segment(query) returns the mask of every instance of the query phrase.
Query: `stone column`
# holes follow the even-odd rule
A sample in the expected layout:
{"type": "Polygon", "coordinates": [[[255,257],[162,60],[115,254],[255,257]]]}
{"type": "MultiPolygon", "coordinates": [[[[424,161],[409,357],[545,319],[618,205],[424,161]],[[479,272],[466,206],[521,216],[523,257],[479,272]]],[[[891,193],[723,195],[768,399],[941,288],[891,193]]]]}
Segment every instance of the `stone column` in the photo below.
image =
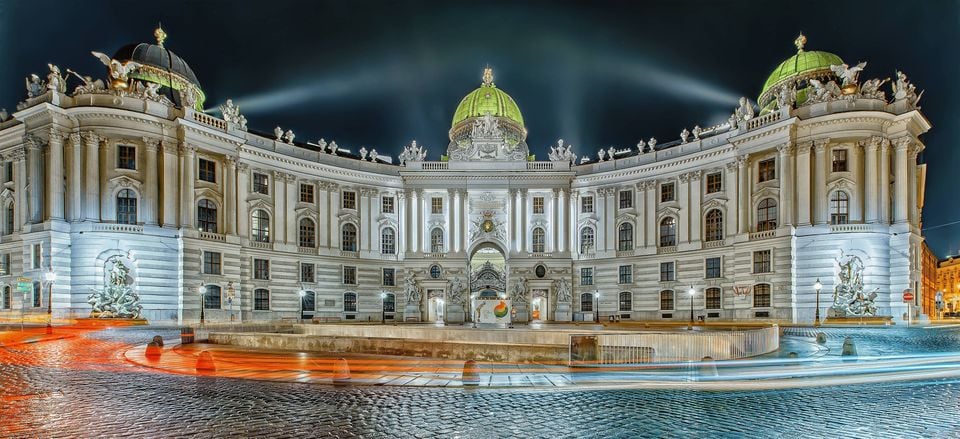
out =
{"type": "Polygon", "coordinates": [[[559,251],[560,241],[562,233],[558,227],[559,222],[560,210],[559,190],[554,188],[551,192],[549,219],[547,229],[547,236],[550,237],[546,251],[554,253],[559,251]]]}
{"type": "Polygon", "coordinates": [[[880,166],[879,177],[880,221],[885,224],[889,224],[891,219],[890,204],[890,141],[884,137],[880,144],[880,166]]]}
{"type": "Polygon", "coordinates": [[[603,197],[600,201],[605,205],[606,217],[600,217],[603,219],[606,237],[605,242],[605,250],[610,251],[616,251],[617,247],[616,214],[616,206],[615,201],[617,189],[610,187],[602,189],[603,197]]]}
{"type": "Polygon", "coordinates": [[[738,167],[736,161],[725,163],[725,172],[723,176],[723,190],[728,199],[727,209],[724,214],[724,236],[731,236],[736,234],[738,230],[738,219],[736,211],[739,205],[739,194],[737,188],[737,179],[738,167]]]}
{"type": "Polygon", "coordinates": [[[634,185],[634,191],[635,195],[634,204],[637,216],[635,231],[635,250],[646,246],[647,238],[647,225],[645,219],[647,212],[646,203],[645,182],[639,182],[634,185]]]}
{"type": "Polygon", "coordinates": [[[159,188],[158,173],[157,156],[159,140],[143,137],[144,147],[144,191],[140,205],[142,213],[141,221],[145,224],[154,226],[158,224],[158,218],[159,188]]]}
{"type": "Polygon", "coordinates": [[[178,190],[178,164],[177,149],[175,144],[167,141],[161,141],[163,164],[163,180],[162,185],[163,189],[162,194],[163,219],[162,221],[163,227],[177,227],[178,207],[180,197],[178,190]]]}
{"type": "Polygon", "coordinates": [[[370,251],[372,234],[371,213],[370,204],[372,189],[368,188],[361,188],[357,191],[359,196],[358,203],[358,214],[360,227],[358,239],[361,251],[370,251]]]}
{"type": "Polygon", "coordinates": [[[422,192],[418,189],[410,191],[410,214],[409,231],[410,241],[409,241],[411,253],[416,253],[420,251],[420,241],[418,232],[420,221],[418,213],[419,211],[419,200],[422,192]]]}
{"type": "Polygon", "coordinates": [[[51,220],[62,220],[65,218],[64,213],[64,181],[63,174],[64,170],[63,149],[63,144],[65,137],[64,133],[55,128],[51,128],[49,132],[49,136],[47,156],[46,183],[46,196],[47,212],[51,220]]]}
{"type": "Polygon", "coordinates": [[[186,144],[182,144],[180,148],[181,170],[181,217],[180,224],[183,229],[196,228],[195,221],[195,185],[196,175],[195,171],[196,153],[196,147],[186,144]]]}
{"type": "Polygon", "coordinates": [[[519,192],[519,203],[520,221],[519,225],[520,229],[520,245],[518,249],[523,253],[528,253],[530,250],[529,240],[527,235],[528,227],[528,199],[527,195],[528,193],[527,189],[521,189],[519,192]]]}
{"type": "Polygon", "coordinates": [[[556,251],[563,252],[568,250],[567,238],[569,235],[567,232],[567,221],[569,214],[568,204],[566,201],[566,193],[562,187],[557,192],[557,222],[554,226],[556,230],[558,246],[556,251]]]}
{"type": "Polygon", "coordinates": [[[520,190],[518,189],[513,190],[513,216],[511,219],[513,226],[514,233],[513,238],[514,253],[518,253],[522,251],[522,238],[521,229],[522,225],[521,212],[520,190]]]}
{"type": "Polygon", "coordinates": [[[453,192],[453,220],[452,224],[453,236],[453,251],[458,253],[461,252],[461,239],[463,222],[461,190],[456,188],[453,192]]]}
{"type": "Polygon", "coordinates": [[[286,176],[283,172],[277,171],[273,171],[272,175],[273,181],[273,190],[272,192],[274,204],[272,223],[273,229],[272,231],[271,242],[280,243],[285,242],[286,219],[287,213],[285,190],[286,185],[285,180],[286,176]]]}
{"type": "Polygon", "coordinates": [[[691,224],[692,222],[690,204],[690,177],[691,173],[686,173],[679,176],[679,183],[676,194],[679,203],[680,209],[677,227],[677,244],[690,241],[691,224]]]}
{"type": "Polygon", "coordinates": [[[571,188],[569,204],[569,214],[568,239],[567,243],[570,250],[571,255],[580,253],[580,249],[578,237],[579,231],[579,208],[578,204],[579,198],[579,192],[571,188]]]}
{"type": "Polygon", "coordinates": [[[284,225],[285,235],[285,243],[292,245],[299,245],[298,234],[299,230],[299,226],[295,208],[299,195],[299,191],[298,182],[296,176],[292,174],[284,174],[285,192],[284,215],[285,221],[284,225]]]}
{"type": "Polygon", "coordinates": [[[418,226],[420,230],[420,243],[422,252],[426,253],[432,251],[430,239],[431,230],[428,225],[431,216],[430,209],[430,194],[421,192],[419,195],[420,206],[418,206],[419,214],[422,221],[418,226]]]}
{"type": "Polygon", "coordinates": [[[644,223],[643,227],[647,227],[646,240],[646,247],[656,247],[658,244],[656,239],[658,235],[657,232],[656,198],[657,194],[657,180],[643,182],[645,202],[644,223]]]}
{"type": "Polygon", "coordinates": [[[84,200],[85,220],[97,222],[100,218],[100,178],[99,153],[100,141],[99,136],[92,132],[83,132],[85,165],[84,195],[84,200]]]}
{"type": "Polygon", "coordinates": [[[902,223],[908,221],[909,217],[908,209],[909,203],[907,191],[909,190],[908,156],[909,148],[912,142],[908,136],[894,139],[895,160],[894,158],[895,169],[894,206],[894,223],[902,223]]]}
{"type": "Polygon", "coordinates": [[[25,148],[21,147],[13,150],[10,157],[14,162],[14,175],[16,204],[15,209],[16,220],[14,226],[15,231],[20,232],[28,217],[26,205],[27,201],[26,189],[27,181],[26,175],[25,148]]]}
{"type": "Polygon", "coordinates": [[[815,161],[814,178],[814,188],[813,192],[816,200],[815,204],[814,215],[817,224],[827,224],[829,220],[829,209],[826,191],[826,173],[829,165],[826,152],[826,147],[830,140],[829,138],[814,140],[815,161]]]}
{"type": "Polygon", "coordinates": [[[701,226],[703,218],[701,192],[702,185],[701,182],[702,171],[694,171],[689,173],[690,182],[689,187],[690,191],[689,206],[690,233],[689,238],[691,242],[696,242],[702,240],[701,233],[701,226]]]}
{"type": "Polygon", "coordinates": [[[917,164],[917,157],[921,149],[921,145],[914,141],[909,149],[907,157],[908,193],[908,216],[910,224],[914,227],[919,227],[920,223],[920,214],[917,197],[918,197],[917,164]]]}
{"type": "Polygon", "coordinates": [[[249,164],[239,161],[236,163],[237,175],[237,179],[236,189],[237,194],[236,201],[236,212],[237,223],[235,232],[238,236],[245,237],[249,237],[250,228],[249,223],[249,209],[247,201],[247,197],[250,189],[249,179],[250,175],[249,170],[249,164]]]}
{"type": "Polygon", "coordinates": [[[780,186],[780,207],[779,211],[780,215],[779,225],[790,225],[794,224],[793,215],[793,199],[795,191],[794,187],[793,164],[793,146],[789,143],[778,145],[780,168],[780,176],[779,180],[780,186]]]}
{"type": "Polygon", "coordinates": [[[811,199],[810,195],[811,187],[810,180],[811,152],[812,142],[805,142],[798,145],[797,154],[797,194],[798,198],[797,205],[797,224],[800,226],[809,226],[811,223],[811,199]]]}
{"type": "Polygon", "coordinates": [[[396,240],[398,255],[402,255],[408,251],[407,244],[407,231],[409,227],[408,225],[406,204],[407,200],[406,192],[402,190],[396,192],[396,202],[398,225],[397,229],[396,240]]]}
{"type": "Polygon", "coordinates": [[[877,154],[881,138],[875,136],[861,143],[865,154],[864,161],[865,165],[864,170],[864,194],[865,222],[870,223],[877,223],[879,220],[878,208],[879,204],[878,188],[879,188],[877,154]]]}
{"type": "Polygon", "coordinates": [[[42,221],[42,207],[41,203],[42,183],[42,163],[41,150],[42,140],[32,135],[27,135],[24,139],[26,148],[28,191],[29,203],[29,211],[28,222],[33,223],[38,223],[42,221]]]}
{"type": "Polygon", "coordinates": [[[329,183],[328,185],[330,192],[329,208],[327,212],[330,221],[329,226],[330,233],[329,236],[330,248],[335,249],[341,248],[341,236],[339,232],[339,221],[338,217],[341,207],[341,197],[340,186],[335,183],[329,183]]]}
{"type": "MultiPolygon", "coordinates": [[[[68,217],[71,222],[81,221],[83,218],[82,204],[83,198],[82,190],[83,166],[83,150],[82,137],[80,133],[72,133],[66,154],[69,159],[69,165],[67,168],[67,204],[69,207],[69,212],[68,217]]],[[[20,209],[19,204],[16,209],[20,209]]]]}
{"type": "Polygon", "coordinates": [[[737,158],[737,164],[739,184],[738,185],[739,193],[738,202],[738,234],[744,234],[749,233],[749,214],[752,209],[752,204],[750,198],[750,181],[748,171],[748,155],[742,155],[737,158]]]}
{"type": "Polygon", "coordinates": [[[226,155],[224,162],[225,173],[224,180],[224,199],[225,221],[225,234],[230,235],[235,235],[237,227],[236,186],[236,164],[237,166],[236,156],[226,155]]]}

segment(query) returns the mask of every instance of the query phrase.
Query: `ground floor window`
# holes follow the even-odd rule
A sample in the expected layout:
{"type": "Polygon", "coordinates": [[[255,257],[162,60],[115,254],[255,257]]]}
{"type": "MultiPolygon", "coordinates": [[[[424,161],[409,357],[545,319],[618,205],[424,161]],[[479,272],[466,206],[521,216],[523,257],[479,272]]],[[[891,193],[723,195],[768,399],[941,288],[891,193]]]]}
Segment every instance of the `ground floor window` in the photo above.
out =
{"type": "Polygon", "coordinates": [[[581,293],[581,312],[593,312],[593,295],[590,293],[581,293]]]}
{"type": "Polygon", "coordinates": [[[705,301],[706,299],[705,308],[708,309],[721,309],[721,288],[711,287],[713,288],[707,288],[705,294],[705,301]]]}
{"type": "Polygon", "coordinates": [[[771,288],[769,284],[758,284],[753,287],[754,295],[754,307],[760,308],[761,307],[771,307],[771,288]]]}
{"type": "Polygon", "coordinates": [[[660,310],[674,310],[674,296],[673,291],[668,290],[660,291],[660,310]]]}
{"type": "Polygon", "coordinates": [[[216,285],[207,285],[203,297],[203,305],[205,309],[221,309],[221,288],[216,285]]]}
{"type": "Polygon", "coordinates": [[[12,302],[11,287],[6,285],[3,289],[3,294],[2,303],[3,309],[12,309],[12,302]]]}
{"type": "Polygon", "coordinates": [[[619,296],[619,311],[632,311],[632,292],[621,292],[619,296]]]}
{"type": "Polygon", "coordinates": [[[343,308],[344,312],[357,312],[357,297],[356,293],[345,293],[344,296],[343,308]]]}
{"type": "Polygon", "coordinates": [[[382,312],[395,312],[395,295],[391,293],[387,293],[383,299],[382,308],[382,312]]]}
{"type": "Polygon", "coordinates": [[[254,310],[266,311],[270,309],[270,294],[269,290],[263,289],[255,289],[254,292],[254,310]]]}
{"type": "Polygon", "coordinates": [[[33,284],[33,307],[37,308],[41,307],[42,303],[42,287],[40,281],[34,281],[33,284]]]}

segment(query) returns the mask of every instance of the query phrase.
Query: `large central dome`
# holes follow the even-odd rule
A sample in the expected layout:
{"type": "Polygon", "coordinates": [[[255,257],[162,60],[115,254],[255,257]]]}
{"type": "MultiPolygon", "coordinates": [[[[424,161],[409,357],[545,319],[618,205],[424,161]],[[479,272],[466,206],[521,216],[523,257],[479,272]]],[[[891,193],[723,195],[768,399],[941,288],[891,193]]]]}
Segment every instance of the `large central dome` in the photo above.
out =
{"type": "Polygon", "coordinates": [[[482,85],[470,93],[462,100],[455,111],[451,126],[454,127],[459,123],[471,117],[480,117],[488,115],[510,119],[521,127],[524,126],[523,118],[515,101],[508,94],[496,87],[493,81],[492,72],[488,68],[484,73],[482,85]]]}
{"type": "Polygon", "coordinates": [[[824,51],[804,51],[807,38],[801,33],[794,42],[798,52],[780,63],[768,77],[757,100],[762,112],[772,111],[776,99],[775,95],[778,89],[786,84],[794,84],[797,88],[797,103],[803,102],[806,98],[806,91],[809,79],[815,79],[825,81],[837,78],[831,69],[831,65],[840,65],[844,63],[840,57],[832,53],[824,51]]]}

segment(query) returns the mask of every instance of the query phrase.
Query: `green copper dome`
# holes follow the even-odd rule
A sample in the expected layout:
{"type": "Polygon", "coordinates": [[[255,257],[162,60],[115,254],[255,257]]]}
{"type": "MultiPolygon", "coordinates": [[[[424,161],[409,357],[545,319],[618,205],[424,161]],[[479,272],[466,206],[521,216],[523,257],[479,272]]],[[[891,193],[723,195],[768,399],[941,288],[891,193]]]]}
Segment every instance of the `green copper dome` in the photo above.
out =
{"type": "Polygon", "coordinates": [[[489,114],[496,117],[503,117],[511,120],[520,126],[524,126],[522,115],[515,101],[506,93],[496,87],[492,80],[492,71],[488,68],[484,73],[482,85],[464,97],[456,109],[452,122],[452,127],[471,117],[481,117],[489,114]]]}
{"type": "MultiPolygon", "coordinates": [[[[774,100],[775,90],[779,85],[789,81],[800,81],[812,79],[820,79],[834,75],[829,66],[843,64],[842,59],[835,54],[823,51],[804,51],[803,48],[807,40],[804,35],[800,34],[794,43],[798,50],[796,54],[788,58],[777,66],[769,76],[764,85],[757,101],[762,108],[774,100]]],[[[801,88],[798,92],[798,102],[802,96],[801,88]]]]}

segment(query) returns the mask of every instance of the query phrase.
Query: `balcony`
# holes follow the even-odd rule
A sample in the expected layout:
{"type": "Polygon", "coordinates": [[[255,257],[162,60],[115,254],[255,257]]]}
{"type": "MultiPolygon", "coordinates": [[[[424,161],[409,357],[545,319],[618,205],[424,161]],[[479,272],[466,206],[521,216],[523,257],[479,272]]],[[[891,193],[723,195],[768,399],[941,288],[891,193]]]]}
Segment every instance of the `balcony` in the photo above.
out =
{"type": "Polygon", "coordinates": [[[142,234],[144,229],[142,225],[130,224],[121,224],[99,223],[93,225],[93,231],[98,232],[130,233],[142,234]]]}
{"type": "Polygon", "coordinates": [[[747,121],[747,129],[750,130],[756,129],[761,127],[778,121],[782,119],[782,115],[780,111],[774,111],[765,115],[753,118],[747,121]]]}
{"type": "Polygon", "coordinates": [[[428,259],[443,259],[447,257],[447,253],[439,252],[433,252],[431,253],[426,253],[425,252],[424,257],[428,259]]]}
{"type": "Polygon", "coordinates": [[[657,254],[670,254],[675,253],[677,252],[677,248],[674,244],[674,246],[662,246],[657,248],[657,254]]]}
{"type": "Polygon", "coordinates": [[[226,242],[226,237],[224,234],[205,232],[201,231],[199,234],[199,238],[203,240],[213,241],[218,242],[226,242]]]}
{"type": "Polygon", "coordinates": [[[768,239],[776,237],[777,234],[775,229],[773,230],[769,230],[751,233],[749,235],[749,240],[752,241],[768,239]]]}

